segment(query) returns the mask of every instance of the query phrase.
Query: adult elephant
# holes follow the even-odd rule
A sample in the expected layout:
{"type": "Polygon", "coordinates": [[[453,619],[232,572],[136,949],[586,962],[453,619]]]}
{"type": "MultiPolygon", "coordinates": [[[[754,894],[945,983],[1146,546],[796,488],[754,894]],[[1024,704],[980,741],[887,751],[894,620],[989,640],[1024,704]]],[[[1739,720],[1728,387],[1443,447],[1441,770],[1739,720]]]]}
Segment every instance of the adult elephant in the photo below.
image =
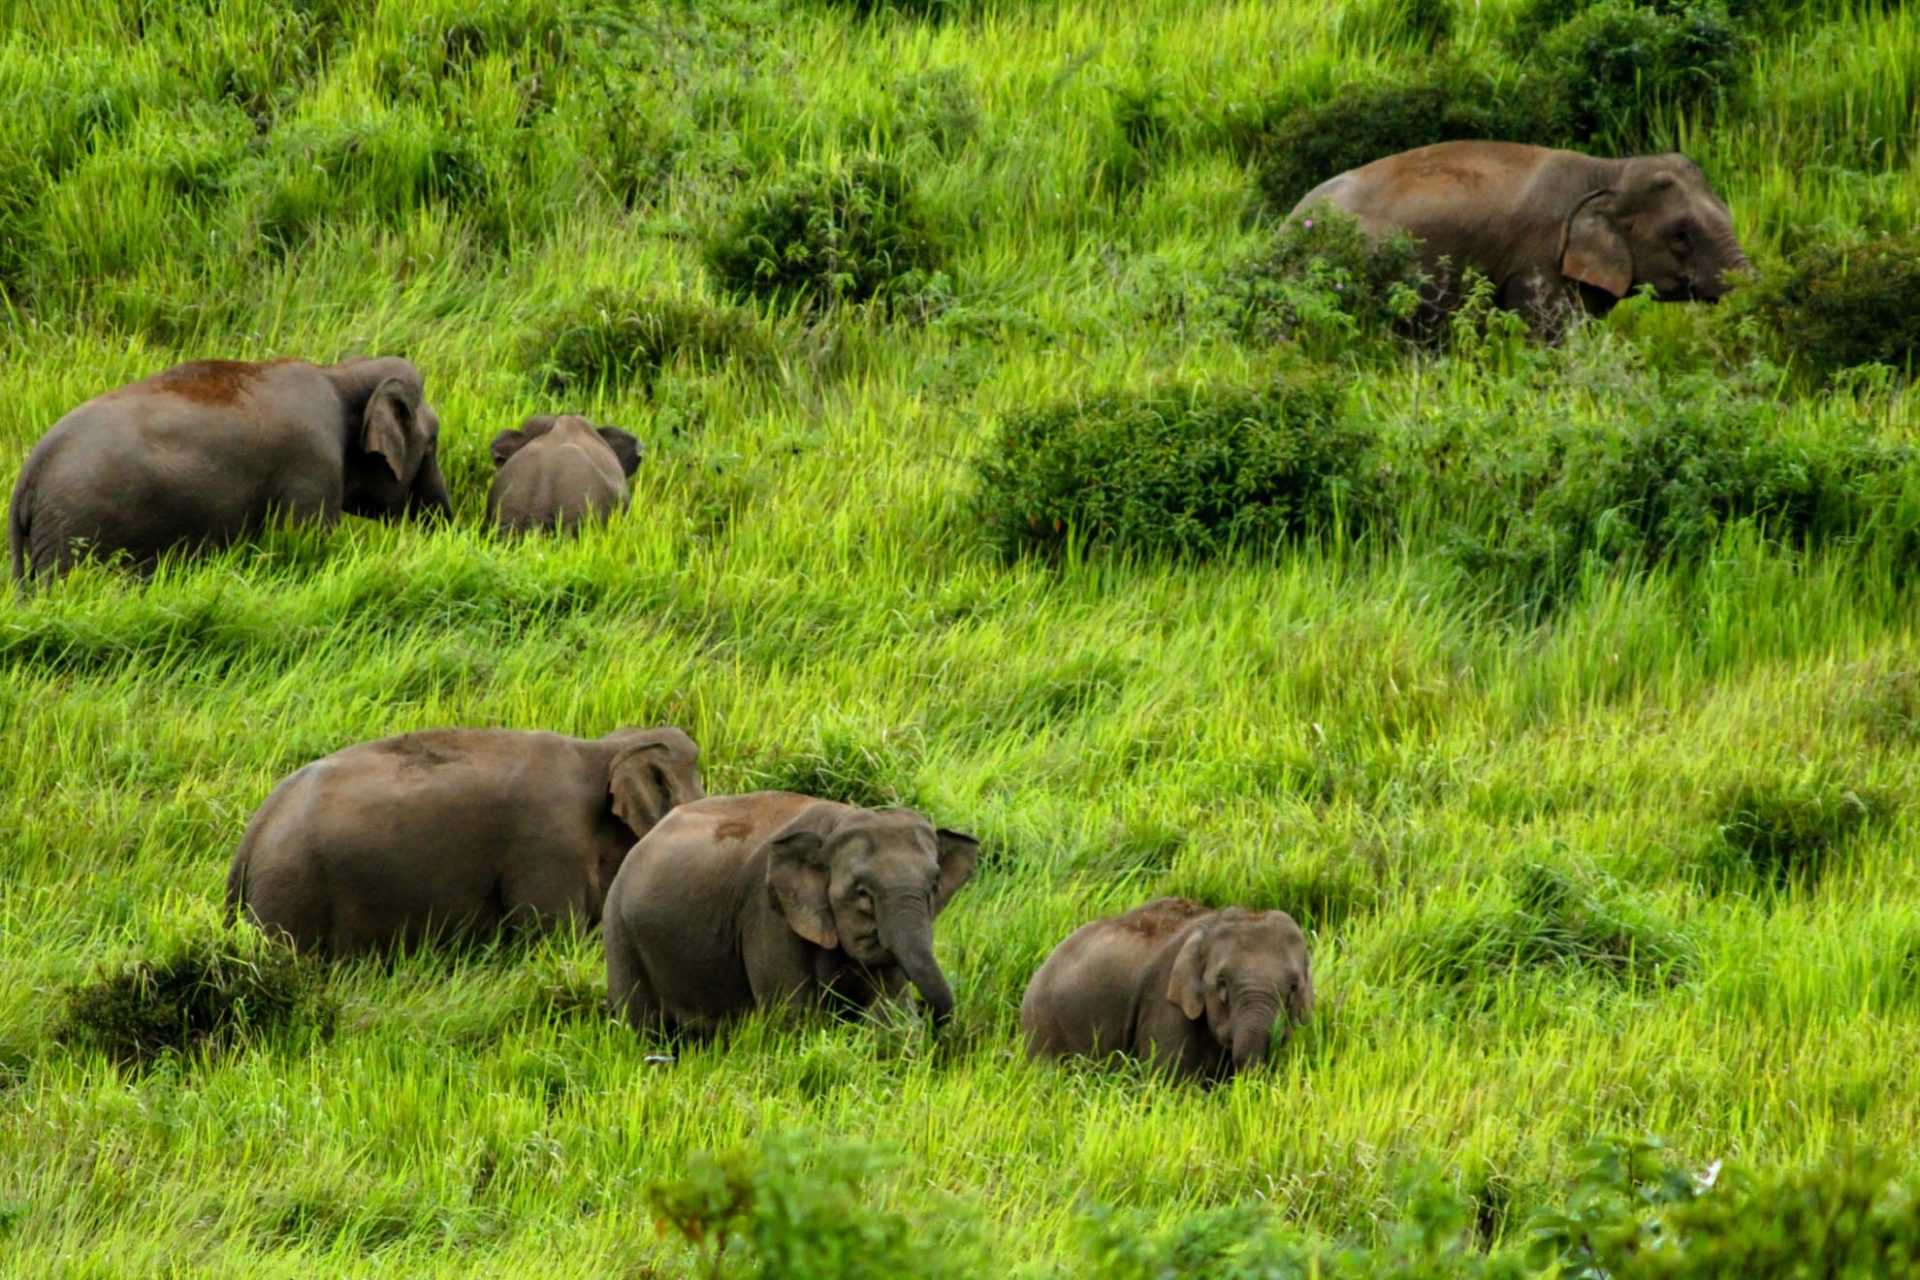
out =
{"type": "Polygon", "coordinates": [[[1215,910],[1181,898],[1162,898],[1119,916],[1087,923],[1057,946],[1030,981],[1019,1012],[1031,1056],[1132,1056],[1172,1074],[1208,1080],[1221,1079],[1263,1062],[1279,1014],[1301,1021],[1312,1011],[1313,991],[1304,934],[1283,911],[1215,910]]]}
{"type": "Polygon", "coordinates": [[[424,398],[422,374],[404,358],[378,358],[324,366],[293,360],[261,362],[207,361],[183,364],[91,399],[60,418],[27,456],[14,490],[8,524],[14,579],[64,573],[82,555],[125,553],[135,568],[145,572],[170,550],[217,547],[257,532],[278,515],[331,526],[342,513],[385,518],[409,511],[448,512],[451,504],[437,458],[438,416],[424,398]]]}
{"type": "Polygon", "coordinates": [[[599,920],[605,894],[629,849],[675,807],[703,797],[695,742],[677,728],[623,729],[593,740],[535,731],[454,728],[410,733],[352,746],[305,766],[280,783],[255,813],[233,858],[227,884],[228,920],[243,911],[266,931],[316,954],[343,957],[450,937],[487,937],[509,926],[552,927],[570,919],[590,926],[599,920]]]}
{"type": "Polygon", "coordinates": [[[489,447],[497,472],[486,503],[489,516],[504,532],[517,533],[539,530],[575,531],[589,520],[603,519],[627,506],[630,496],[627,479],[637,469],[641,447],[633,435],[617,427],[597,427],[579,415],[534,415],[519,428],[500,432],[489,447]]]}
{"type": "Polygon", "coordinates": [[[1493,141],[1452,141],[1392,155],[1330,178],[1298,201],[1289,219],[1309,218],[1315,206],[1342,209],[1375,239],[1402,230],[1418,238],[1424,267],[1438,278],[1444,256],[1455,273],[1471,266],[1490,278],[1499,305],[1523,313],[1538,333],[1556,334],[1576,308],[1601,316],[1635,287],[1649,284],[1662,301],[1717,300],[1728,288],[1728,273],[1749,267],[1725,203],[1711,190],[1698,166],[1679,153],[1609,159],[1542,147],[1493,141]]]}
{"type": "Polygon", "coordinates": [[[631,851],[607,898],[603,922],[610,1007],[636,1027],[705,1033],[756,1005],[826,1006],[844,1011],[862,1009],[878,998],[897,995],[910,980],[930,1006],[937,1026],[949,1017],[955,1000],[932,952],[932,922],[974,871],[979,847],[973,837],[936,827],[912,810],[862,808],[787,792],[763,792],[702,800],[676,809],[631,851]]]}

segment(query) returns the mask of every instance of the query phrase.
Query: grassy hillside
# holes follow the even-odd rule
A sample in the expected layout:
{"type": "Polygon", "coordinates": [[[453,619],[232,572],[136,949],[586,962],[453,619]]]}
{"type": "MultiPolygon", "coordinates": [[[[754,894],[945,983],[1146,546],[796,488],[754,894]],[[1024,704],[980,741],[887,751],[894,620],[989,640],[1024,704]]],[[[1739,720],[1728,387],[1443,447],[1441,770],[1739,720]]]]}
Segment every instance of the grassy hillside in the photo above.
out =
{"type": "MultiPolygon", "coordinates": [[[[348,521],[329,538],[293,533],[138,584],[99,569],[0,603],[0,1265],[11,1275],[685,1275],[694,1255],[655,1229],[646,1190],[692,1157],[794,1132],[890,1149],[862,1199],[1020,1274],[1089,1274],[1087,1221],[1104,1204],[1166,1228],[1204,1210],[1265,1201],[1309,1234],[1374,1244],[1400,1212],[1402,1171],[1429,1162],[1467,1202],[1473,1241],[1517,1245],[1528,1212],[1562,1201],[1578,1147],[1599,1134],[1660,1135],[1685,1162],[1794,1170],[1863,1138],[1904,1153],[1920,1138],[1920,873],[1914,865],[1920,702],[1911,557],[1920,539],[1914,396],[1893,370],[1831,376],[1791,313],[1630,303],[1557,349],[1530,347],[1489,322],[1431,348],[1309,317],[1286,341],[1246,337],[1215,305],[1275,234],[1268,202],[1306,108],[1462,68],[1492,95],[1520,95],[1571,42],[1523,33],[1578,6],[957,0],[879,13],[831,0],[592,4],[585,0],[0,0],[0,484],[67,407],[183,358],[403,352],[426,372],[459,519],[442,529],[348,521]],[[666,721],[696,736],[711,792],[778,786],[917,808],[984,841],[983,867],[936,930],[961,1009],[937,1045],[912,1025],[748,1027],[665,1068],[601,1014],[595,938],[337,971],[313,1014],[226,1051],[133,1067],[61,1036],[70,987],[220,932],[219,888],[243,822],[280,776],[346,743],[428,725],[508,725],[591,734],[666,721]],[[1275,384],[1318,386],[1365,449],[1339,463],[1357,506],[1231,554],[1169,561],[1112,540],[1009,559],[993,532],[1020,519],[977,481],[1003,423],[1091,395],[1223,397],[1275,384]],[[1320,1009],[1265,1071],[1210,1092],[1024,1062],[1014,1013],[1031,969],[1074,926],[1164,892],[1288,909],[1310,929],[1320,1009]],[[576,542],[502,545],[479,532],[491,435],[537,409],[580,409],[647,442],[631,513],[576,542]],[[775,227],[798,282],[757,295],[750,232],[775,227]],[[874,245],[806,230],[841,197],[874,245]]],[[[1910,8],[1834,2],[1736,4],[1723,41],[1657,86],[1628,79],[1575,104],[1592,150],[1682,148],[1708,171],[1762,274],[1920,224],[1920,17],[1910,8]]]]}

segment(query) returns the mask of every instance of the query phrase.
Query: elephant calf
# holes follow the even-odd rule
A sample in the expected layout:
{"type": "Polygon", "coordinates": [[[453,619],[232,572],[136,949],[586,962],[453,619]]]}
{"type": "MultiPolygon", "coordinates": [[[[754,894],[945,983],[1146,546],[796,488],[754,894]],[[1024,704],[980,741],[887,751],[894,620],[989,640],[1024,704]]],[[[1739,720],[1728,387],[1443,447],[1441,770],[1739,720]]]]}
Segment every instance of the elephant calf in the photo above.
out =
{"type": "Polygon", "coordinates": [[[932,952],[932,921],[974,871],[979,846],[970,836],[934,827],[912,810],[860,808],[782,791],[707,799],[679,807],[634,847],[607,897],[603,923],[610,1007],[637,1028],[707,1032],[756,1005],[793,1004],[858,1009],[913,982],[941,1024],[951,1014],[954,998],[932,952]]]}
{"type": "Polygon", "coordinates": [[[489,515],[506,532],[555,529],[571,533],[591,519],[603,519],[625,507],[630,497],[627,479],[637,469],[641,446],[631,434],[616,427],[596,427],[579,415],[536,415],[514,430],[503,431],[492,441],[491,452],[497,473],[487,503],[489,515]]]}
{"type": "Polygon", "coordinates": [[[1020,1011],[1031,1057],[1081,1055],[1100,1059],[1116,1052],[1143,1059],[1164,1072],[1209,1080],[1222,1079],[1263,1061],[1280,1009],[1298,1021],[1310,1014],[1313,994],[1304,934],[1284,911],[1215,910],[1185,899],[1162,898],[1124,914],[1086,924],[1058,945],[1030,980],[1020,1011]]]}
{"type": "Polygon", "coordinates": [[[1443,255],[1456,271],[1472,266],[1491,280],[1499,305],[1523,313],[1537,332],[1552,337],[1575,309],[1602,315],[1638,285],[1651,285],[1662,301],[1716,300],[1726,291],[1728,274],[1750,266],[1736,236],[1730,213],[1695,163],[1676,153],[1612,159],[1535,146],[1493,141],[1455,141],[1430,145],[1382,158],[1328,179],[1298,201],[1289,218],[1310,217],[1315,205],[1331,206],[1352,215],[1371,237],[1404,230],[1419,240],[1424,269],[1438,276],[1443,255]]]}
{"type": "Polygon", "coordinates": [[[598,920],[607,890],[629,849],[674,807],[703,797],[695,742],[677,728],[625,729],[591,740],[531,731],[456,728],[410,733],[349,747],[305,766],[280,783],[252,818],[233,859],[227,885],[228,919],[243,910],[265,930],[317,954],[342,957],[453,936],[484,937],[511,925],[551,927],[568,918],[590,924],[598,920]]]}
{"type": "Polygon", "coordinates": [[[451,504],[437,458],[438,416],[425,400],[421,373],[407,360],[385,357],[324,366],[289,359],[265,362],[205,361],[180,365],[88,401],[61,417],[31,451],[18,477],[10,507],[9,538],[14,579],[65,573],[82,555],[126,553],[135,569],[147,572],[170,549],[217,547],[259,531],[277,516],[331,526],[342,513],[387,518],[415,510],[446,514],[451,504]]]}

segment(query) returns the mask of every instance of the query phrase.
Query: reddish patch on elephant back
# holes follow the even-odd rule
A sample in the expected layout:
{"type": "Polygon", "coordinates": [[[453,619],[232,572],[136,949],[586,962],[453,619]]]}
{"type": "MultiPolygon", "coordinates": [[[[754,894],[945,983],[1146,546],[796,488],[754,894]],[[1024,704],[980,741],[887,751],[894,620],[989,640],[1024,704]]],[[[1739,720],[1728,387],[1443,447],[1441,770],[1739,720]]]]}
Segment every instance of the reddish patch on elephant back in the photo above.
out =
{"type": "Polygon", "coordinates": [[[731,820],[718,824],[715,830],[715,837],[723,840],[734,839],[744,839],[752,833],[753,827],[751,823],[743,820],[731,820]]]}
{"type": "Polygon", "coordinates": [[[287,361],[255,362],[216,360],[186,363],[164,371],[147,380],[150,388],[197,402],[209,404],[228,404],[238,400],[243,391],[268,368],[287,361]]]}
{"type": "Polygon", "coordinates": [[[430,730],[402,735],[379,744],[387,752],[399,758],[401,767],[425,769],[456,762],[461,755],[451,737],[443,732],[430,730]]]}
{"type": "Polygon", "coordinates": [[[1200,915],[1208,914],[1211,909],[1201,904],[1182,898],[1164,898],[1144,905],[1114,919],[1115,926],[1150,938],[1163,937],[1176,931],[1200,915]]]}

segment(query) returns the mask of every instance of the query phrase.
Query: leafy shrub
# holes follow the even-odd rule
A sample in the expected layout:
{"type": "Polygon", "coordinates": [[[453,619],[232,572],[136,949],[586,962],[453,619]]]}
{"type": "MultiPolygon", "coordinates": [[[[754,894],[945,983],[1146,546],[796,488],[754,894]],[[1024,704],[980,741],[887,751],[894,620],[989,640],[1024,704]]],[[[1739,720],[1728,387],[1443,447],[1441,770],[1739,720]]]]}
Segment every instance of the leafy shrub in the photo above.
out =
{"type": "Polygon", "coordinates": [[[1831,784],[1747,780],[1729,789],[1718,802],[1717,836],[1703,864],[1703,879],[1710,888],[1721,890],[1743,888],[1768,892],[1812,889],[1834,856],[1857,832],[1887,817],[1891,804],[1877,794],[1831,784]]]}
{"type": "Polygon", "coordinates": [[[1911,373],[1920,363],[1920,309],[1912,302],[1920,285],[1920,235],[1888,236],[1856,245],[1825,243],[1803,248],[1792,263],[1761,278],[1749,291],[1752,305],[1792,359],[1822,376],[1866,363],[1882,363],[1911,373]]]}
{"type": "Polygon", "coordinates": [[[634,385],[649,391],[663,370],[688,366],[703,371],[729,362],[757,371],[772,364],[772,340],[757,317],[747,311],[661,295],[626,295],[607,287],[590,290],[580,301],[546,318],[523,342],[524,357],[531,373],[550,391],[616,390],[634,385]]]}
{"type": "Polygon", "coordinates": [[[1339,421],[1333,389],[1326,383],[1277,384],[1257,390],[1166,387],[1145,393],[1112,393],[1013,414],[975,464],[980,480],[975,507],[993,542],[1008,555],[1031,551],[1057,556],[1072,545],[1203,558],[1238,548],[1264,550],[1311,531],[1339,527],[1372,502],[1374,486],[1368,455],[1369,437],[1339,421]]]}
{"type": "Polygon", "coordinates": [[[1562,871],[1540,864],[1527,864],[1510,875],[1514,903],[1509,908],[1480,911],[1442,925],[1416,941],[1419,973],[1440,985],[1466,988],[1482,984],[1502,973],[1530,969],[1583,973],[1623,983],[1662,981],[1673,985],[1691,974],[1695,961],[1693,945],[1683,934],[1624,898],[1592,889],[1562,871]]]}
{"type": "Polygon", "coordinates": [[[228,1050],[244,1040],[301,1024],[330,1029],[333,1009],[323,994],[319,968],[290,950],[257,937],[188,939],[151,960],[136,960],[66,990],[64,1014],[56,1033],[63,1042],[101,1051],[119,1063],[142,1067],[163,1056],[228,1050]]]}
{"type": "Polygon", "coordinates": [[[1652,109],[1657,106],[1698,116],[1743,82],[1751,41],[1716,1],[1659,7],[1626,0],[1607,0],[1590,6],[1546,34],[1530,57],[1530,72],[1516,93],[1516,99],[1552,103],[1550,133],[1567,146],[1604,142],[1617,149],[1645,149],[1653,139],[1652,109]]]}
{"type": "Polygon", "coordinates": [[[1433,284],[1421,268],[1418,247],[1410,236],[1398,235],[1374,243],[1347,213],[1328,208],[1279,228],[1269,245],[1230,269],[1208,305],[1239,338],[1262,343],[1294,342],[1313,355],[1343,353],[1359,341],[1387,336],[1395,325],[1416,315],[1423,290],[1433,284]]]}
{"type": "Polygon", "coordinates": [[[738,298],[761,297],[784,303],[799,301],[817,309],[838,302],[924,303],[937,286],[936,276],[948,255],[944,241],[922,209],[908,174],[896,164],[865,158],[842,168],[809,170],[794,181],[748,199],[707,245],[707,263],[723,287],[738,298]]]}
{"type": "Polygon", "coordinates": [[[661,1232],[671,1231],[705,1254],[708,1276],[749,1275],[794,1280],[892,1280],[901,1276],[932,1277],[972,1275],[970,1265],[981,1261],[950,1232],[932,1233],[903,1217],[862,1203],[862,1189],[889,1161],[873,1148],[848,1144],[825,1147],[803,1135],[770,1138],[757,1150],[743,1149],[722,1155],[694,1154],[681,1178],[654,1182],[647,1194],[661,1232]]]}
{"type": "Polygon", "coordinates": [[[1283,216],[1314,187],[1339,173],[1403,151],[1440,142],[1469,139],[1495,139],[1518,142],[1547,142],[1536,110],[1503,91],[1482,73],[1458,67],[1421,81],[1399,84],[1371,82],[1349,86],[1331,97],[1299,107],[1277,118],[1256,145],[1257,184],[1262,204],[1270,215],[1283,216]]]}

